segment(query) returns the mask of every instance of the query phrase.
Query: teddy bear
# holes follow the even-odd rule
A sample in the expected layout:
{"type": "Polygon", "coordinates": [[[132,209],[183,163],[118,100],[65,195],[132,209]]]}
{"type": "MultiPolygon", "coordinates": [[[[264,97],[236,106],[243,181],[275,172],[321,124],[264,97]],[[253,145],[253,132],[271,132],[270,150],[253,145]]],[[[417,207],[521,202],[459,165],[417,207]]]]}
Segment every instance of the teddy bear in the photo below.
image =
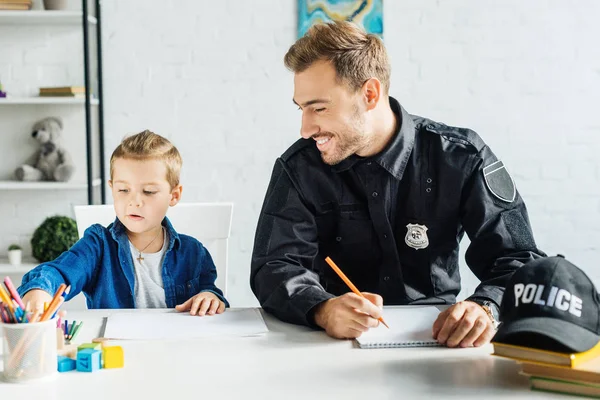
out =
{"type": "Polygon", "coordinates": [[[63,121],[58,117],[48,117],[36,122],[33,126],[31,136],[38,141],[40,149],[36,154],[31,165],[23,164],[15,170],[16,179],[22,181],[54,181],[65,182],[69,180],[73,175],[75,168],[71,157],[67,150],[61,147],[60,141],[63,127],[63,121]]]}

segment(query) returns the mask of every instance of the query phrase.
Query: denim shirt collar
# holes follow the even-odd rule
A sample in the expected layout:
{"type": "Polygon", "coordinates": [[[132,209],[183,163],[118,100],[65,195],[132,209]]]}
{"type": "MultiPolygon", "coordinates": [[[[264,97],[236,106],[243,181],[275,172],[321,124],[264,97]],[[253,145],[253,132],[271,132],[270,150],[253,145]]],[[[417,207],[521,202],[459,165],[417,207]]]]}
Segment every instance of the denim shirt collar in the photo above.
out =
{"type": "MultiPolygon", "coordinates": [[[[387,145],[383,151],[371,158],[380,165],[397,179],[401,179],[413,149],[415,138],[415,124],[412,118],[400,104],[397,100],[389,96],[390,106],[398,121],[397,130],[391,141],[387,145]]],[[[359,161],[369,159],[354,154],[331,168],[336,172],[341,172],[350,169],[359,161]]]]}
{"type": "MultiPolygon", "coordinates": [[[[108,227],[109,230],[113,239],[121,245],[126,245],[128,240],[126,228],[117,217],[114,222],[110,225],[108,227]]],[[[168,235],[169,241],[168,246],[165,252],[171,251],[174,247],[176,251],[181,246],[181,242],[180,238],[178,234],[174,229],[168,218],[165,216],[161,224],[165,228],[168,235]]]]}

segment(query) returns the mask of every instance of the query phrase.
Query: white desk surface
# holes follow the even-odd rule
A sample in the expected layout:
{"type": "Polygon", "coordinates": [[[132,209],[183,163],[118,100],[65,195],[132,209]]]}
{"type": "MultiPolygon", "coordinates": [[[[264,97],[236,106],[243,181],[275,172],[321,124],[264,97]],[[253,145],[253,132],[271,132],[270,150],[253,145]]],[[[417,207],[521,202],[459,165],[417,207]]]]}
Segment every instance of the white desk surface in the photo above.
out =
{"type": "MultiPolygon", "coordinates": [[[[73,371],[59,374],[54,381],[22,384],[0,382],[0,397],[4,399],[52,399],[61,400],[73,398],[92,399],[162,399],[193,398],[202,400],[241,399],[355,399],[366,400],[440,398],[479,399],[566,398],[563,396],[529,390],[528,379],[518,374],[519,368],[515,362],[490,356],[492,345],[468,349],[426,348],[391,349],[358,349],[354,342],[331,339],[323,332],[284,323],[262,312],[270,332],[264,336],[239,338],[229,337],[179,341],[114,341],[125,349],[125,367],[88,373],[73,371]]],[[[99,335],[104,317],[120,310],[69,311],[68,320],[85,320],[78,342],[88,341],[99,335]]],[[[162,312],[159,310],[136,310],[140,312],[162,312]]]]}

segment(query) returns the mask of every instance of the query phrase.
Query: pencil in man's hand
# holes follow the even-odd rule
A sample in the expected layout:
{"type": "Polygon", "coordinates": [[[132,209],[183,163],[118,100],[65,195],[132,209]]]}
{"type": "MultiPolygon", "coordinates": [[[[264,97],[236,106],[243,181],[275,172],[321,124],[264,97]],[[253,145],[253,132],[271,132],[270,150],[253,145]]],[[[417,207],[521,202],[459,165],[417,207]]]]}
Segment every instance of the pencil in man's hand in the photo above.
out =
{"type": "MultiPolygon", "coordinates": [[[[329,265],[338,275],[346,284],[351,290],[352,292],[361,297],[366,298],[347,277],[339,268],[333,261],[330,257],[326,257],[325,260],[329,265]]],[[[389,329],[389,327],[381,316],[378,320],[385,326],[389,329]]]]}

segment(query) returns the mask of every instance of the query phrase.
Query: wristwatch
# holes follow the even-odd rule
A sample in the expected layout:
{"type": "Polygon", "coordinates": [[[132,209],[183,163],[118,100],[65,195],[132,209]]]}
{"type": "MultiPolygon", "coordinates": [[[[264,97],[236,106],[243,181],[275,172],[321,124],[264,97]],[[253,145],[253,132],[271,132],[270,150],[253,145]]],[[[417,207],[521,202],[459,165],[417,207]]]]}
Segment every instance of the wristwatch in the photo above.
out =
{"type": "Polygon", "coordinates": [[[486,313],[492,322],[494,329],[497,329],[499,322],[499,314],[497,305],[493,302],[488,300],[476,300],[474,299],[469,301],[471,301],[476,303],[480,305],[486,313]]]}
{"type": "Polygon", "coordinates": [[[499,324],[498,317],[498,309],[495,303],[485,300],[481,302],[481,306],[490,318],[492,322],[494,329],[497,329],[499,324]]]}

